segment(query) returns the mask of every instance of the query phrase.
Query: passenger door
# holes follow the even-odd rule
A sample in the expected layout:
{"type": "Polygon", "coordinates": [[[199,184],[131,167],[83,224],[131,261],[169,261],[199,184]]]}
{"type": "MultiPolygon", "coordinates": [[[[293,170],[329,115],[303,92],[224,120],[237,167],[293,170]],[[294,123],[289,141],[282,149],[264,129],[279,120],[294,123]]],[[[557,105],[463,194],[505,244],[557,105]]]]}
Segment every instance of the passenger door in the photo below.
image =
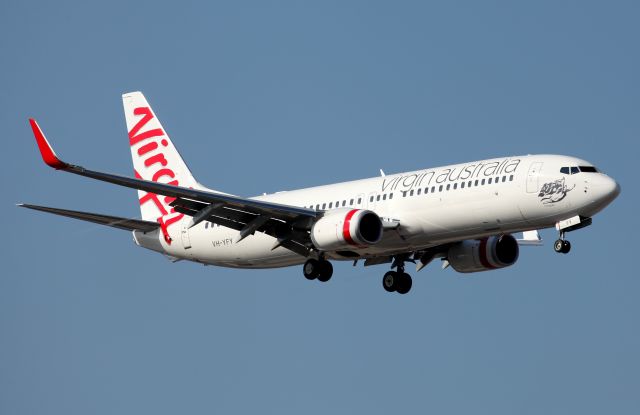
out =
{"type": "Polygon", "coordinates": [[[528,172],[526,184],[526,189],[527,193],[534,193],[538,191],[539,185],[538,181],[540,172],[542,168],[543,162],[533,162],[530,167],[528,172]]]}
{"type": "Polygon", "coordinates": [[[190,222],[189,217],[185,216],[182,221],[181,236],[182,242],[184,249],[188,249],[191,248],[191,244],[190,239],[189,230],[188,226],[190,222]]]}

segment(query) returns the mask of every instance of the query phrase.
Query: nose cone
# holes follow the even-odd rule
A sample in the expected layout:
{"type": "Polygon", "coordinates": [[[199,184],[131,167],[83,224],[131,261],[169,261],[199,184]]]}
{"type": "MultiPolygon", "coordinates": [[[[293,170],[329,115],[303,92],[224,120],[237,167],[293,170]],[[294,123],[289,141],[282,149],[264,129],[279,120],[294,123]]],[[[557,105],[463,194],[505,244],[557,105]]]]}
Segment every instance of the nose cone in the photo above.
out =
{"type": "Polygon", "coordinates": [[[614,199],[618,197],[621,192],[621,188],[619,184],[615,180],[611,179],[614,181],[615,185],[615,187],[612,192],[612,199],[614,199]]]}
{"type": "Polygon", "coordinates": [[[607,205],[617,198],[621,191],[620,185],[611,177],[605,176],[602,181],[599,191],[602,202],[607,205]]]}

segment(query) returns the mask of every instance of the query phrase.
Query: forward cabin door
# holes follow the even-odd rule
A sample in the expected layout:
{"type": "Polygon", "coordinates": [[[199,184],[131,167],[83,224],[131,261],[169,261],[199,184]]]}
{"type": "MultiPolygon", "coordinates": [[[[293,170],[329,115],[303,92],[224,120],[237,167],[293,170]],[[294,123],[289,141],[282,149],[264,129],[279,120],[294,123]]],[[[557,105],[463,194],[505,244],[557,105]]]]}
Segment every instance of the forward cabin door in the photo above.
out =
{"type": "Polygon", "coordinates": [[[533,193],[538,191],[539,187],[538,181],[540,172],[542,168],[543,162],[533,162],[530,167],[528,172],[526,184],[526,191],[529,193],[533,193]]]}

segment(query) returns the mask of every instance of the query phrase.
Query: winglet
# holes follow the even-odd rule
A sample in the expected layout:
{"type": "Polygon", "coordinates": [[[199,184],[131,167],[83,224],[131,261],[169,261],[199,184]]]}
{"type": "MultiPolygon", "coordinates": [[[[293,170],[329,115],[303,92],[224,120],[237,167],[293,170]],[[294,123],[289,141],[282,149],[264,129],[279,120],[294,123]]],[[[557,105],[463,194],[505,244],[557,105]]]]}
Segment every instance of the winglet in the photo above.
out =
{"type": "Polygon", "coordinates": [[[63,169],[69,166],[68,164],[60,160],[57,156],[53,150],[51,146],[45,137],[41,129],[37,123],[35,119],[30,118],[29,121],[42,157],[44,162],[51,167],[57,169],[63,169]]]}

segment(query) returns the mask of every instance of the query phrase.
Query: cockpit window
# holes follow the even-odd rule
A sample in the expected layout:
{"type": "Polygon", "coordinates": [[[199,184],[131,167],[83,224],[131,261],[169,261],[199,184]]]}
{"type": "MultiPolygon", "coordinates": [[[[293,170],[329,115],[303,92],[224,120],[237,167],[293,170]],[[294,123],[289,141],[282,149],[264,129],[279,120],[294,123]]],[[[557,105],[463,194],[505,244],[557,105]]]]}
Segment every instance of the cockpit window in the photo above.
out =
{"type": "Polygon", "coordinates": [[[560,173],[565,174],[577,174],[581,172],[592,173],[598,173],[599,171],[596,167],[592,166],[574,166],[570,167],[561,167],[560,172],[560,173]]]}

